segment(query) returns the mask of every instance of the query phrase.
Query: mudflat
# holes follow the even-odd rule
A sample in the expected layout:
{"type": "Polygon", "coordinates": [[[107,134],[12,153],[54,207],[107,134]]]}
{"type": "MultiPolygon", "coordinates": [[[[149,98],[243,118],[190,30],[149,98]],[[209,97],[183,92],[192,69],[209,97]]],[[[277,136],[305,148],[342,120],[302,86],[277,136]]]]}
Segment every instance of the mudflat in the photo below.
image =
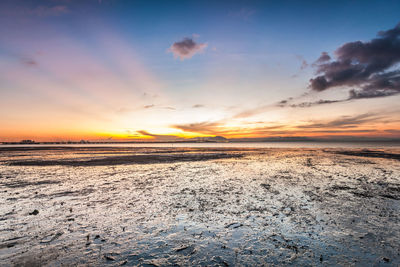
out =
{"type": "Polygon", "coordinates": [[[52,147],[48,148],[0,148],[0,265],[110,265],[141,266],[190,265],[316,265],[399,266],[400,259],[400,150],[395,148],[378,149],[292,148],[197,148],[52,147]]]}

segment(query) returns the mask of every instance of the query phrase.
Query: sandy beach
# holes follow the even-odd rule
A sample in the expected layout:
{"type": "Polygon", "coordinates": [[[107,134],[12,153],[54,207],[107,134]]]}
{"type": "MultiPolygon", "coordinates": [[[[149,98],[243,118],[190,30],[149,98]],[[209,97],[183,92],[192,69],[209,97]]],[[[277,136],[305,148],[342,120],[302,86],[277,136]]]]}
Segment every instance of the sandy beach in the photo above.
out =
{"type": "Polygon", "coordinates": [[[324,266],[328,265],[351,266],[398,266],[400,262],[400,204],[400,150],[395,148],[373,150],[322,148],[309,149],[267,148],[92,148],[53,147],[49,148],[1,148],[0,153],[0,266],[122,265],[129,266],[213,265],[218,266],[295,265],[324,266]]]}

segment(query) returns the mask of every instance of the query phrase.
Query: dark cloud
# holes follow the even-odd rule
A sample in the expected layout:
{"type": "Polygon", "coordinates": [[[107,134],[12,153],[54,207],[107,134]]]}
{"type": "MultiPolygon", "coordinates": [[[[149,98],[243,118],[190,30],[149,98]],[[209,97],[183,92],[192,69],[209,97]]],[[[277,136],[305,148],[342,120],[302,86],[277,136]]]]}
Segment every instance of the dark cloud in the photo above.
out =
{"type": "Polygon", "coordinates": [[[182,60],[191,58],[194,55],[203,51],[208,45],[207,43],[197,43],[191,38],[184,38],[182,41],[173,43],[173,45],[167,50],[172,53],[173,53],[175,58],[179,58],[178,57],[182,60]]]}
{"type": "Polygon", "coordinates": [[[390,96],[400,93],[400,71],[386,72],[388,73],[378,74],[374,75],[369,84],[365,85],[362,89],[354,89],[350,90],[350,94],[349,99],[372,98],[390,96]]]}
{"type": "Polygon", "coordinates": [[[284,99],[286,100],[282,100],[277,103],[277,106],[282,107],[286,107],[288,103],[288,100],[284,99]]]}
{"type": "Polygon", "coordinates": [[[327,52],[322,52],[321,55],[316,62],[316,64],[321,63],[323,63],[331,60],[331,58],[327,52]]]}
{"type": "MultiPolygon", "coordinates": [[[[338,99],[333,100],[325,99],[321,99],[317,101],[306,101],[298,103],[292,103],[297,99],[295,98],[292,97],[282,100],[275,104],[275,106],[285,108],[285,107],[298,108],[305,108],[322,105],[337,103],[352,101],[352,98],[338,99]]],[[[302,95],[307,97],[307,94],[302,95]]]]}
{"type": "Polygon", "coordinates": [[[310,88],[315,91],[323,91],[337,86],[352,87],[349,99],[371,98],[395,95],[400,93],[400,72],[398,68],[400,61],[400,23],[396,27],[387,31],[382,31],[378,33],[378,37],[368,42],[357,41],[344,44],[335,51],[336,60],[332,61],[329,55],[325,51],[321,56],[314,64],[317,68],[317,74],[321,74],[310,80],[310,88]]]}
{"type": "Polygon", "coordinates": [[[155,107],[155,105],[154,104],[151,104],[143,106],[144,109],[149,109],[155,107]]]}
{"type": "Polygon", "coordinates": [[[289,105],[289,104],[293,99],[293,97],[289,97],[289,98],[282,100],[277,103],[276,102],[276,106],[281,107],[285,107],[289,105]]]}
{"type": "Polygon", "coordinates": [[[293,103],[294,99],[295,98],[290,98],[279,101],[276,105],[276,106],[281,107],[303,108],[315,106],[320,105],[336,103],[341,102],[349,101],[348,99],[340,100],[325,100],[321,99],[317,101],[310,101],[297,103],[293,103]]]}
{"type": "Polygon", "coordinates": [[[283,105],[285,106],[289,106],[295,108],[299,107],[302,108],[316,106],[320,105],[329,104],[335,103],[348,101],[348,99],[342,100],[321,100],[323,99],[313,102],[302,102],[297,104],[283,105]]]}

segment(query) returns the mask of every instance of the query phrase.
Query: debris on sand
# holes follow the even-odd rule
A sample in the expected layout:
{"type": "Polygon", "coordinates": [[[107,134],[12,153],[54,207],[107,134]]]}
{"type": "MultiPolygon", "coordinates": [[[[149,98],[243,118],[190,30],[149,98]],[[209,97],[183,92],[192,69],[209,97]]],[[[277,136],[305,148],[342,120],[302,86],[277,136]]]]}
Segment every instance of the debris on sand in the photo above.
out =
{"type": "Polygon", "coordinates": [[[5,240],[4,239],[4,243],[0,243],[0,249],[6,248],[10,248],[15,246],[21,242],[20,239],[24,238],[22,237],[16,237],[12,238],[9,239],[5,240]]]}
{"type": "Polygon", "coordinates": [[[87,234],[86,239],[86,244],[85,245],[87,246],[91,245],[90,238],[90,234],[87,234]]]}
{"type": "Polygon", "coordinates": [[[382,151],[364,150],[360,150],[362,151],[334,151],[333,153],[345,155],[354,156],[364,157],[381,158],[391,159],[400,160],[400,154],[391,153],[387,153],[382,151]]]}
{"type": "Polygon", "coordinates": [[[189,248],[191,247],[189,246],[186,246],[179,248],[175,250],[176,252],[180,252],[189,248]]]}
{"type": "Polygon", "coordinates": [[[269,184],[264,183],[260,184],[260,186],[267,190],[271,193],[276,195],[280,194],[280,192],[276,190],[273,190],[273,189],[270,184],[269,184]]]}
{"type": "Polygon", "coordinates": [[[183,246],[176,249],[175,248],[175,252],[179,253],[181,252],[187,255],[191,255],[195,253],[196,251],[196,250],[194,245],[186,245],[188,246],[183,246]]]}
{"type": "Polygon", "coordinates": [[[229,228],[234,229],[244,226],[243,225],[242,223],[233,222],[235,223],[231,223],[225,226],[225,228],[229,228]]]}
{"type": "Polygon", "coordinates": [[[333,191],[341,191],[354,189],[356,189],[345,185],[333,185],[330,189],[333,191]]]}
{"type": "Polygon", "coordinates": [[[104,255],[104,258],[108,261],[115,261],[115,258],[113,256],[109,255],[104,255]]]}
{"type": "Polygon", "coordinates": [[[261,186],[268,190],[272,187],[271,186],[270,184],[266,184],[264,183],[259,185],[261,186]]]}
{"type": "Polygon", "coordinates": [[[36,208],[34,211],[29,213],[29,215],[38,215],[39,213],[39,212],[36,208]]]}
{"type": "Polygon", "coordinates": [[[229,263],[225,261],[222,257],[219,256],[215,256],[211,259],[213,263],[217,263],[215,264],[212,265],[221,266],[228,267],[229,265],[229,263]]]}
{"type": "Polygon", "coordinates": [[[51,235],[44,238],[42,240],[40,243],[44,244],[53,242],[53,241],[57,239],[62,235],[63,235],[63,232],[57,232],[55,235],[51,236],[51,235]]]}
{"type": "Polygon", "coordinates": [[[305,166],[310,167],[312,167],[313,166],[311,158],[307,158],[305,165],[305,166]]]}

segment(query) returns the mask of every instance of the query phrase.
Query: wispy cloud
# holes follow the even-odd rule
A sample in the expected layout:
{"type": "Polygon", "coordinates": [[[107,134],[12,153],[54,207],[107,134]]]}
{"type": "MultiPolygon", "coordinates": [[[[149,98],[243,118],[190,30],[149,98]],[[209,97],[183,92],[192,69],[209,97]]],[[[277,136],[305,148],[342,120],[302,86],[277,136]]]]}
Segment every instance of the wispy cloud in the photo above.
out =
{"type": "Polygon", "coordinates": [[[225,136],[229,138],[236,137],[248,137],[252,138],[256,137],[281,136],[313,136],[316,134],[323,134],[327,135],[332,134],[357,134],[378,132],[379,130],[371,128],[371,125],[376,125],[376,123],[385,123],[385,114],[369,113],[365,113],[352,116],[341,116],[335,119],[327,120],[322,120],[300,121],[289,125],[276,122],[271,122],[267,123],[263,122],[241,124],[241,126],[228,126],[225,121],[215,122],[206,122],[177,125],[173,125],[170,127],[187,132],[201,134],[225,136]]]}
{"type": "Polygon", "coordinates": [[[234,115],[233,118],[247,118],[273,109],[276,108],[274,104],[267,104],[269,105],[265,105],[250,109],[243,110],[234,115]]]}
{"type": "Polygon", "coordinates": [[[31,58],[23,57],[21,58],[20,59],[21,63],[26,66],[31,67],[33,67],[38,65],[37,61],[31,58]]]}
{"type": "MultiPolygon", "coordinates": [[[[303,102],[292,104],[285,103],[280,105],[282,107],[288,106],[294,108],[305,108],[322,105],[337,103],[350,101],[348,100],[350,99],[338,100],[326,100],[320,99],[322,100],[315,101],[311,101],[303,102]]],[[[281,100],[280,104],[282,102],[281,100]]]]}
{"type": "Polygon", "coordinates": [[[176,110],[176,108],[169,106],[161,106],[153,104],[148,104],[150,105],[144,105],[143,108],[146,109],[158,108],[160,109],[175,110],[176,110]]]}
{"type": "Polygon", "coordinates": [[[202,104],[201,104],[196,104],[191,107],[193,108],[202,108],[206,106],[202,104]]]}
{"type": "Polygon", "coordinates": [[[343,116],[333,120],[325,122],[311,122],[307,124],[298,126],[296,127],[300,129],[309,128],[320,128],[318,129],[325,128],[352,128],[360,126],[360,125],[372,122],[375,122],[382,117],[378,115],[371,113],[364,113],[366,114],[362,114],[354,116],[343,116]]]}
{"type": "Polygon", "coordinates": [[[180,60],[190,59],[192,57],[196,54],[202,52],[207,48],[208,44],[206,43],[197,43],[191,38],[185,38],[181,41],[177,42],[174,42],[168,50],[168,52],[174,53],[173,54],[175,58],[180,58],[180,60]]]}
{"type": "Polygon", "coordinates": [[[69,11],[68,7],[65,5],[57,5],[55,6],[50,6],[52,7],[46,6],[39,6],[35,8],[29,10],[28,13],[33,15],[40,16],[57,16],[68,13],[69,11]]]}
{"type": "Polygon", "coordinates": [[[187,132],[197,133],[206,134],[211,134],[220,133],[220,129],[219,126],[223,125],[219,122],[201,122],[201,123],[181,124],[176,125],[172,125],[171,127],[177,129],[187,132]]]}
{"type": "Polygon", "coordinates": [[[41,1],[34,1],[30,4],[16,5],[9,5],[6,0],[4,4],[0,10],[0,15],[8,17],[13,17],[14,19],[22,17],[53,17],[60,16],[71,12],[68,6],[64,4],[46,5],[42,2],[39,6],[34,4],[41,1]]]}
{"type": "Polygon", "coordinates": [[[150,104],[148,105],[144,105],[143,108],[145,109],[149,109],[155,107],[155,105],[154,104],[150,104]]]}
{"type": "Polygon", "coordinates": [[[176,108],[169,106],[164,106],[159,108],[170,110],[176,110],[176,108]]]}
{"type": "Polygon", "coordinates": [[[301,63],[300,70],[302,70],[306,69],[309,65],[306,60],[305,60],[303,56],[299,55],[296,55],[296,57],[300,62],[301,63]]]}
{"type": "Polygon", "coordinates": [[[146,136],[152,138],[156,141],[172,141],[181,140],[184,138],[173,135],[154,134],[144,130],[139,130],[141,131],[136,131],[136,134],[135,134],[130,137],[135,137],[136,139],[139,135],[141,137],[146,136]]]}

